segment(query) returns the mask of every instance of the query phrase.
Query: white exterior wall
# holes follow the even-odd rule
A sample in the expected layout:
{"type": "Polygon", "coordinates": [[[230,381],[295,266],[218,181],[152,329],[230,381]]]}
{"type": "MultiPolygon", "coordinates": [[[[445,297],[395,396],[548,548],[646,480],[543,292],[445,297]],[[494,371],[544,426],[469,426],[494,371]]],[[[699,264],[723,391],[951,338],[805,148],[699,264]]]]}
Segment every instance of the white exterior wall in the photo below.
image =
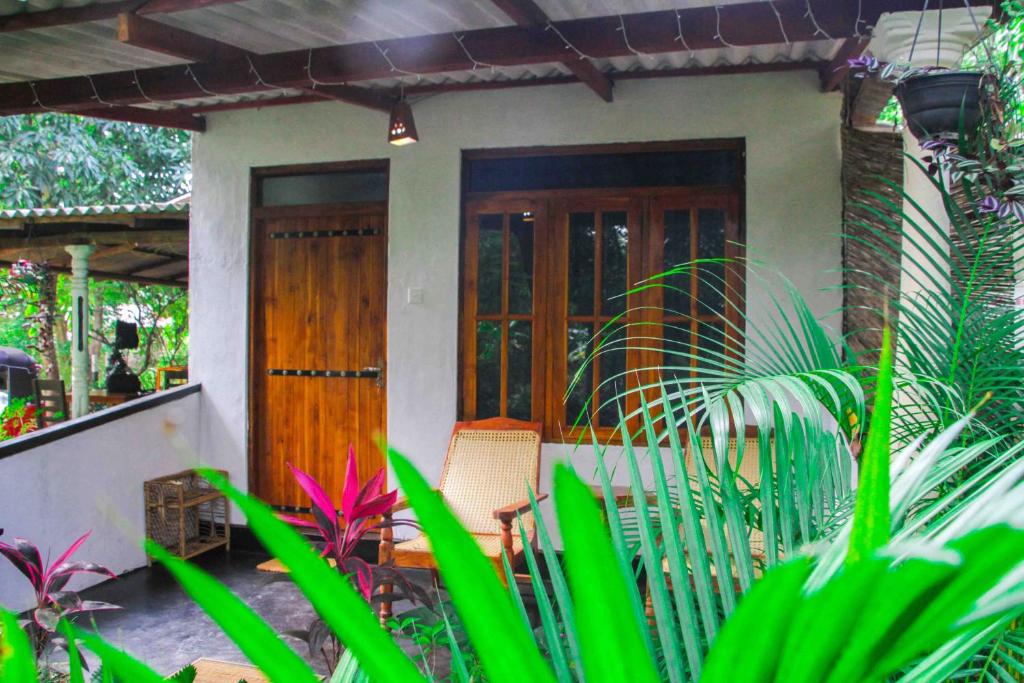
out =
{"type": "MultiPolygon", "coordinates": [[[[174,401],[103,424],[0,460],[0,522],[6,543],[19,536],[37,544],[44,560],[53,560],[84,532],[94,532],[72,559],[100,563],[118,574],[146,565],[146,558],[141,545],[144,534],[143,481],[194,466],[193,456],[178,452],[164,436],[164,421],[173,422],[193,453],[198,453],[201,394],[193,393],[174,401]]],[[[36,604],[28,581],[7,560],[0,560],[0,605],[18,612],[36,604]]],[[[99,575],[79,574],[68,585],[76,591],[104,580],[99,575]]]]}
{"type": "MultiPolygon", "coordinates": [[[[816,311],[824,316],[842,303],[837,286],[841,261],[840,95],[819,92],[817,73],[807,72],[623,81],[615,86],[615,103],[605,104],[580,84],[439,95],[413,105],[421,142],[401,149],[386,144],[387,115],[361,108],[330,103],[217,113],[208,116],[208,131],[194,140],[191,251],[191,374],[203,387],[202,457],[207,464],[228,469],[235,483],[246,484],[247,278],[250,167],[362,159],[390,158],[388,341],[388,439],[412,458],[429,480],[437,481],[457,407],[458,294],[461,149],[739,137],[746,138],[746,221],[748,256],[780,268],[806,295],[816,311]],[[423,288],[423,304],[409,305],[406,294],[409,287],[423,288]]],[[[768,311],[767,294],[753,287],[748,294],[748,313],[768,311]]],[[[551,460],[565,447],[546,444],[542,490],[547,491],[551,460]]]]}

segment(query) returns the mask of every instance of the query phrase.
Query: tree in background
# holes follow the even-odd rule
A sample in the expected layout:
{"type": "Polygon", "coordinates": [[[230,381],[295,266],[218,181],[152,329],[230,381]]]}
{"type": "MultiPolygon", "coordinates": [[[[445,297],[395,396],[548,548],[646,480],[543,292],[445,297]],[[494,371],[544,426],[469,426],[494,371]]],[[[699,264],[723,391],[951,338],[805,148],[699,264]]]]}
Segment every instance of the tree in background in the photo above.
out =
{"type": "Polygon", "coordinates": [[[13,346],[28,352],[33,352],[41,362],[43,375],[50,379],[59,378],[58,339],[62,338],[57,329],[57,274],[47,266],[33,264],[26,261],[20,261],[0,275],[0,293],[4,305],[0,310],[0,346],[13,346]]]}
{"type": "Polygon", "coordinates": [[[112,122],[63,114],[46,113],[0,118],[0,208],[23,208],[128,203],[169,200],[188,192],[191,184],[190,132],[119,122],[112,122]]]}
{"type": "MultiPolygon", "coordinates": [[[[0,209],[152,202],[172,199],[190,191],[191,177],[189,132],[53,113],[0,117],[0,209]]],[[[95,382],[102,385],[109,346],[108,332],[119,318],[139,325],[140,350],[126,355],[129,365],[139,374],[145,387],[153,387],[155,365],[184,364],[187,353],[187,298],[185,290],[171,287],[145,286],[124,282],[91,280],[95,382]]],[[[9,270],[0,270],[0,346],[19,347],[39,357],[46,377],[68,376],[70,361],[70,343],[67,332],[70,318],[70,295],[68,278],[41,264],[18,264],[9,270]]]]}
{"type": "Polygon", "coordinates": [[[94,284],[91,294],[93,299],[94,321],[92,338],[100,344],[94,355],[96,360],[93,367],[98,383],[102,384],[105,374],[107,357],[112,349],[114,324],[119,320],[134,322],[138,327],[140,348],[124,355],[129,365],[140,377],[144,388],[155,389],[155,367],[186,364],[188,349],[188,306],[187,293],[184,288],[154,285],[143,285],[119,281],[107,281],[94,284]]]}

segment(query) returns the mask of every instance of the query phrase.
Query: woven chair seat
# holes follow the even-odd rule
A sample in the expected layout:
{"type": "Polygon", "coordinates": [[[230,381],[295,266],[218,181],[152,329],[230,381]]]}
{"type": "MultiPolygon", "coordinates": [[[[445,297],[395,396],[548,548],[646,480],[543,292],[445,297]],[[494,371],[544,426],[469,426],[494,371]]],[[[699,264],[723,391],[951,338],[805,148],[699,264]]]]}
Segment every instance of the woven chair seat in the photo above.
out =
{"type": "MultiPolygon", "coordinates": [[[[492,562],[500,579],[506,581],[503,557],[506,551],[513,570],[523,557],[524,548],[520,532],[520,522],[530,544],[535,548],[536,523],[530,510],[530,493],[538,491],[542,424],[498,417],[455,424],[442,470],[438,490],[451,511],[476,541],[485,556],[492,562]]],[[[428,540],[425,536],[395,543],[390,528],[384,528],[378,556],[381,564],[392,563],[394,567],[431,569],[437,581],[437,563],[428,540]]],[[[392,615],[390,595],[394,584],[386,582],[381,585],[380,620],[385,626],[392,615]]],[[[405,508],[396,506],[397,511],[405,508]]]]}
{"type": "MultiPolygon", "coordinates": [[[[404,566],[406,560],[418,566],[435,566],[429,540],[424,534],[412,539],[396,543],[394,547],[394,557],[397,565],[404,566]],[[430,565],[421,564],[429,559],[430,565]]],[[[472,534],[485,556],[500,564],[502,552],[501,536],[488,534],[472,534]]],[[[516,557],[520,556],[523,550],[521,539],[518,535],[513,535],[513,549],[516,557]]]]}

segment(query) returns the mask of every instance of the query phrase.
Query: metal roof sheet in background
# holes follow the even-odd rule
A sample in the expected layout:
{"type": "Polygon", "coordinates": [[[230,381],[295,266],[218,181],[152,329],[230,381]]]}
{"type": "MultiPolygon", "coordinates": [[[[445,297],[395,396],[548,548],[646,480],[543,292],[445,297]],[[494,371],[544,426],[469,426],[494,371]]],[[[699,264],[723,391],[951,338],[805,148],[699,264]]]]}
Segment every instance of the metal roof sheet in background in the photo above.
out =
{"type": "Polygon", "coordinates": [[[167,214],[175,214],[188,215],[190,204],[190,195],[184,195],[170,201],[132,204],[86,206],[43,208],[11,209],[0,210],[0,220],[14,220],[37,219],[78,217],[167,214]]]}

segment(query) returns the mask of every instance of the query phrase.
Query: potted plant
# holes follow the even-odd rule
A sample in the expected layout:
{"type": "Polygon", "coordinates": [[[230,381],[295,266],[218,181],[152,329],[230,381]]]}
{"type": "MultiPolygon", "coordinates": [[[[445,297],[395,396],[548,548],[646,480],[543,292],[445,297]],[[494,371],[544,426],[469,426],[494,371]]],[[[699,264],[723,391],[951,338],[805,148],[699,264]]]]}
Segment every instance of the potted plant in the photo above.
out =
{"type": "Polygon", "coordinates": [[[909,69],[901,75],[896,86],[896,96],[901,106],[906,124],[917,139],[923,141],[945,133],[972,132],[976,129],[981,115],[981,96],[983,73],[976,71],[956,71],[930,67],[925,69],[909,69]]]}
{"type": "Polygon", "coordinates": [[[892,63],[884,64],[872,56],[863,56],[848,60],[851,69],[858,70],[857,76],[862,77],[870,73],[878,73],[880,78],[895,83],[895,93],[901,107],[906,124],[914,136],[920,141],[962,132],[971,133],[977,128],[981,115],[982,93],[984,74],[979,71],[967,71],[953,70],[938,66],[914,67],[892,63]]]}

